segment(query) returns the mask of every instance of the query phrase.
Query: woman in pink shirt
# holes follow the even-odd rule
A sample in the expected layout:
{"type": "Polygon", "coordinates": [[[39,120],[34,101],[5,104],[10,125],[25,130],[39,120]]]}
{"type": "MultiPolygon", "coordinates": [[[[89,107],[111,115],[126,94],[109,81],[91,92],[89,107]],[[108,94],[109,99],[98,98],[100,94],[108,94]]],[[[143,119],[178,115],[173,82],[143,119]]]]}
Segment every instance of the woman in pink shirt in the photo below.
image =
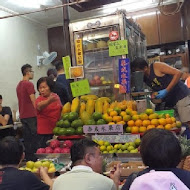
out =
{"type": "Polygon", "coordinates": [[[58,95],[52,92],[54,87],[54,82],[51,78],[47,77],[41,77],[37,82],[37,88],[40,94],[38,98],[36,99],[37,119],[37,132],[39,136],[39,143],[40,147],[46,147],[46,144],[47,140],[51,139],[53,135],[53,130],[56,125],[56,123],[60,118],[62,106],[60,99],[58,95]]]}

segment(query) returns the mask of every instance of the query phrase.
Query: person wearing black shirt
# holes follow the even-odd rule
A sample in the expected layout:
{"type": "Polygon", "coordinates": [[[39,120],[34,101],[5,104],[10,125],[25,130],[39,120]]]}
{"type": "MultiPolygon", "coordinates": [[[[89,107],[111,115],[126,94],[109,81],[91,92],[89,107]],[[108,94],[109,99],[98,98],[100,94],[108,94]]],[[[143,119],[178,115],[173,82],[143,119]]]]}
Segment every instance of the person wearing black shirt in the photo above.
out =
{"type": "Polygon", "coordinates": [[[18,170],[19,164],[20,164],[24,157],[24,148],[22,143],[13,137],[7,136],[9,137],[6,137],[0,141],[0,190],[47,190],[51,189],[53,184],[52,180],[51,180],[43,167],[42,166],[39,170],[40,175],[42,179],[45,183],[42,182],[32,172],[28,171],[18,170]]]}

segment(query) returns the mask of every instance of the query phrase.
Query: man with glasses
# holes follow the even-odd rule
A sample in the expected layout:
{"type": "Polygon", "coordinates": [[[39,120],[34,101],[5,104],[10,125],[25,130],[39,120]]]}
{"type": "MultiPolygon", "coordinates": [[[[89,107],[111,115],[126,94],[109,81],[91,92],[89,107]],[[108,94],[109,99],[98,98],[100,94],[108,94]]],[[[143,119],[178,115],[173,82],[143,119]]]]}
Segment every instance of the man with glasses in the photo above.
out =
{"type": "Polygon", "coordinates": [[[74,144],[71,148],[71,159],[73,167],[71,171],[61,175],[54,182],[53,186],[53,190],[75,190],[73,189],[82,190],[115,190],[118,188],[120,175],[120,168],[118,164],[115,172],[111,173],[110,176],[111,179],[100,174],[101,172],[102,174],[102,168],[103,158],[99,149],[98,144],[91,140],[86,138],[76,142],[74,144]]]}
{"type": "Polygon", "coordinates": [[[33,83],[29,81],[32,80],[34,76],[34,71],[32,70],[32,66],[28,64],[26,64],[22,66],[21,70],[23,77],[22,79],[17,86],[16,90],[18,99],[19,109],[20,118],[23,125],[23,133],[24,143],[26,150],[26,160],[31,160],[35,161],[36,159],[34,155],[36,151],[37,147],[35,147],[36,145],[37,131],[37,121],[36,117],[35,100],[36,100],[35,96],[35,92],[33,83]]]}

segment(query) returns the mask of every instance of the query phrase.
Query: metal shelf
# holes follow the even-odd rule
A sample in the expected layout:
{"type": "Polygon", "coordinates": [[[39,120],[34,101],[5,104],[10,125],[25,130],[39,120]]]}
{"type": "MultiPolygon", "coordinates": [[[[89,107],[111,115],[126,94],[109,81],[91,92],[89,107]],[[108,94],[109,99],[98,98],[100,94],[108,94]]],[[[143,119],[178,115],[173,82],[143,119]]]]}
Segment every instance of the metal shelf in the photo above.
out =
{"type": "Polygon", "coordinates": [[[113,71],[113,68],[105,69],[96,69],[98,68],[94,69],[88,69],[84,68],[86,69],[84,70],[88,72],[86,74],[90,73],[99,72],[106,72],[113,71]]]}
{"type": "Polygon", "coordinates": [[[107,51],[110,49],[107,47],[103,47],[105,48],[97,48],[90,50],[84,50],[85,55],[86,54],[91,53],[98,53],[107,51]]]}

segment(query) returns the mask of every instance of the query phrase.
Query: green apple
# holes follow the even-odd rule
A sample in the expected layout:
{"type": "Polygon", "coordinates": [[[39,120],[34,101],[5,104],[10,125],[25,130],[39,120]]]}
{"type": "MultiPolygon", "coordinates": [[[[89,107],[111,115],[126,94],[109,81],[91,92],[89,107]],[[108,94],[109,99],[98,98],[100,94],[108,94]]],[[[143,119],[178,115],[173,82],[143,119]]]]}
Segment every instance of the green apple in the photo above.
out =
{"type": "Polygon", "coordinates": [[[129,142],[130,147],[131,146],[136,147],[135,142],[129,142]]]}
{"type": "Polygon", "coordinates": [[[120,149],[116,152],[118,153],[122,153],[124,152],[120,149]]]}
{"type": "Polygon", "coordinates": [[[128,147],[126,145],[122,145],[121,148],[121,150],[126,150],[128,147]]]}
{"type": "Polygon", "coordinates": [[[134,142],[137,147],[140,145],[141,141],[140,139],[135,139],[135,141],[134,142]]]}
{"type": "Polygon", "coordinates": [[[129,144],[127,141],[125,144],[128,148],[129,144]]]}
{"type": "Polygon", "coordinates": [[[130,145],[127,149],[129,152],[131,152],[129,151],[136,149],[134,147],[130,145]]]}
{"type": "Polygon", "coordinates": [[[104,144],[104,146],[109,146],[111,144],[107,141],[105,141],[104,144]]]}
{"type": "Polygon", "coordinates": [[[129,152],[131,153],[138,153],[138,149],[134,149],[129,152]]]}
{"type": "Polygon", "coordinates": [[[129,151],[128,150],[124,150],[123,153],[129,153],[129,151]]]}

